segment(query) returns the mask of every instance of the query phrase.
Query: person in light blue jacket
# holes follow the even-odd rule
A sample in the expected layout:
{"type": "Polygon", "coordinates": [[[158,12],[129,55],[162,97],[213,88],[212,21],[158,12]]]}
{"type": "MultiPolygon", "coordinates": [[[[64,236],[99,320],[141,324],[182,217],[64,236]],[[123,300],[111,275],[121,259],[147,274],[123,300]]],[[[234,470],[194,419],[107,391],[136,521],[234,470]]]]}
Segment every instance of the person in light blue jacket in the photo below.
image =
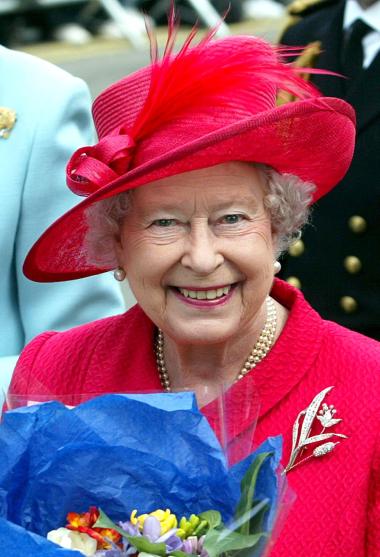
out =
{"type": "Polygon", "coordinates": [[[124,311],[124,305],[120,289],[110,274],[69,282],[45,284],[35,283],[25,278],[22,272],[22,265],[28,250],[46,227],[78,201],[65,184],[65,166],[72,152],[80,146],[91,144],[94,138],[90,109],[90,94],[84,82],[49,63],[27,54],[10,50],[0,46],[0,285],[0,390],[6,388],[19,352],[33,337],[45,330],[64,330],[73,326],[124,311]]]}

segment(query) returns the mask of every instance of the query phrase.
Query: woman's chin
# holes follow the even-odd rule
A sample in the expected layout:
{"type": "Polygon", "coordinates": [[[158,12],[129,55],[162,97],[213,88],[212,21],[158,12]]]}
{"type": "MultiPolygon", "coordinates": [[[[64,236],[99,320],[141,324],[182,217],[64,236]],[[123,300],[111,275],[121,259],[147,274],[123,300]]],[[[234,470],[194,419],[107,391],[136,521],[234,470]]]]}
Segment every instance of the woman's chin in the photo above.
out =
{"type": "Polygon", "coordinates": [[[194,320],[191,321],[181,322],[181,320],[174,320],[168,323],[169,327],[167,333],[174,341],[181,344],[209,345],[226,342],[238,333],[239,328],[238,324],[232,324],[228,325],[225,321],[219,322],[216,320],[194,320]]]}

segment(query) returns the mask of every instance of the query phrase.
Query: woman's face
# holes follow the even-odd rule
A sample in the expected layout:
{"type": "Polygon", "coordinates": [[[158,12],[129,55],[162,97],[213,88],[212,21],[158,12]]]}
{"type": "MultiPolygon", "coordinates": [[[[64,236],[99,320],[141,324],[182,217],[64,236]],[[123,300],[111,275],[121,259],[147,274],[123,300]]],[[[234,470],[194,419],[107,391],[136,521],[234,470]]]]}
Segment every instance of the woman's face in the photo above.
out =
{"type": "Polygon", "coordinates": [[[137,189],[133,192],[131,208],[123,223],[117,247],[119,263],[126,271],[130,286],[139,304],[152,321],[176,341],[182,343],[214,343],[226,341],[253,327],[272,284],[274,254],[270,220],[263,203],[265,192],[264,179],[255,167],[246,163],[233,162],[190,172],[160,180],[137,189]]]}

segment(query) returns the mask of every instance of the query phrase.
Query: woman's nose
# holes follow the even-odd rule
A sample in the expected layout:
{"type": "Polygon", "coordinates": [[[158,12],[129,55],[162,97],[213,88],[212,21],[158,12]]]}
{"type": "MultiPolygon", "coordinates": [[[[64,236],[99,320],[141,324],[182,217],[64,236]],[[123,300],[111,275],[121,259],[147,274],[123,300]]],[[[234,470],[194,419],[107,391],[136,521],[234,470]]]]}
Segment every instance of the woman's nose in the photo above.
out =
{"type": "Polygon", "coordinates": [[[193,226],[187,238],[185,249],[181,262],[183,266],[191,270],[198,275],[209,275],[219,267],[225,259],[219,249],[219,242],[210,229],[207,223],[198,223],[193,226]]]}

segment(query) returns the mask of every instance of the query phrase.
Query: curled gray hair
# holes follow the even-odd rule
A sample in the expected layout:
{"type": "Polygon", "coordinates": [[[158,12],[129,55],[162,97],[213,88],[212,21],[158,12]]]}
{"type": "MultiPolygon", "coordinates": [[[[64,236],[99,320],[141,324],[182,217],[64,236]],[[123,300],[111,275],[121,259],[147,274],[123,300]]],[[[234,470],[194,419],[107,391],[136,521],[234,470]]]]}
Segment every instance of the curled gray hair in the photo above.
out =
{"type": "Polygon", "coordinates": [[[264,205],[270,215],[272,229],[275,240],[276,257],[287,251],[290,245],[300,238],[302,229],[309,221],[311,211],[310,207],[316,186],[312,183],[303,181],[295,175],[289,174],[280,174],[270,167],[262,165],[257,165],[259,169],[266,179],[267,191],[264,200],[264,205]]]}
{"type": "MultiPolygon", "coordinates": [[[[300,237],[302,227],[308,222],[312,197],[315,187],[312,183],[304,182],[294,175],[288,174],[280,174],[270,167],[260,164],[256,166],[264,177],[266,183],[267,191],[264,200],[264,205],[270,216],[276,251],[276,257],[288,249],[291,244],[300,237]]],[[[117,195],[96,203],[87,209],[86,214],[88,225],[85,248],[87,255],[88,262],[100,268],[116,268],[118,264],[115,251],[115,242],[119,234],[121,225],[132,205],[132,190],[117,195]]]]}

